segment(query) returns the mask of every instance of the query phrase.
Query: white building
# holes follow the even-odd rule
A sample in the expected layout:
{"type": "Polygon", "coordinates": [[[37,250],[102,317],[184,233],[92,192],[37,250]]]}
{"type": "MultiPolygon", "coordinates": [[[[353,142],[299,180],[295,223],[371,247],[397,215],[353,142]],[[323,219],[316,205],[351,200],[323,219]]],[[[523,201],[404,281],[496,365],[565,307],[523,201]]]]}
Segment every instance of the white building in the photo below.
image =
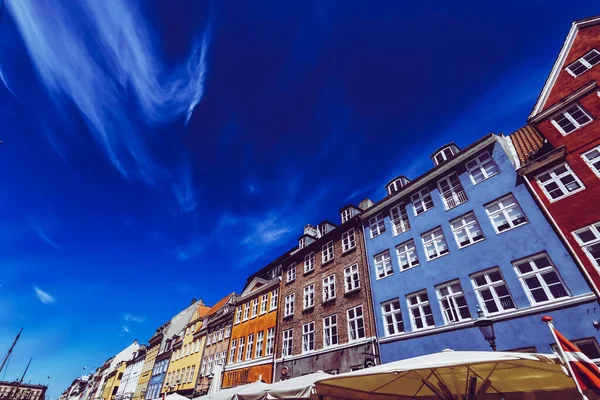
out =
{"type": "Polygon", "coordinates": [[[146,346],[142,345],[131,360],[127,362],[126,367],[121,380],[120,385],[115,396],[115,400],[128,400],[132,398],[135,392],[137,385],[146,356],[146,346]]]}

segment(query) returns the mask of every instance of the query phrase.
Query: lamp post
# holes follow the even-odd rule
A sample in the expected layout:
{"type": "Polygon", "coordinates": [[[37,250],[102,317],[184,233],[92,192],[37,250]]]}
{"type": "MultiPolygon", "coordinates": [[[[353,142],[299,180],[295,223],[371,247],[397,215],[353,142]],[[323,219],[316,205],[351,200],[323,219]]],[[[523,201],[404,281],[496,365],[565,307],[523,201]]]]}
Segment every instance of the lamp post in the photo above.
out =
{"type": "Polygon", "coordinates": [[[477,309],[478,318],[475,322],[475,326],[478,327],[483,336],[486,341],[488,341],[493,351],[496,351],[496,344],[495,339],[496,339],[494,331],[494,321],[491,319],[484,316],[484,313],[479,306],[477,309]]]}

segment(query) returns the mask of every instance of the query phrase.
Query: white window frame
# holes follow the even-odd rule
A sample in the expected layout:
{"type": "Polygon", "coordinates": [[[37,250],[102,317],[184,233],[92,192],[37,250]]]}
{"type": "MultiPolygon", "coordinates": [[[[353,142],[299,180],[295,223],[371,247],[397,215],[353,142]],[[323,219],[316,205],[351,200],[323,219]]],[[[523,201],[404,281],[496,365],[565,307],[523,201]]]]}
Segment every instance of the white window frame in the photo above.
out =
{"type": "Polygon", "coordinates": [[[486,213],[496,233],[499,234],[509,231],[529,222],[527,217],[514,195],[511,193],[485,205],[486,213]],[[517,208],[523,216],[524,220],[516,224],[514,222],[511,218],[507,209],[513,209],[517,208]],[[501,231],[494,221],[494,217],[501,214],[506,221],[509,227],[501,231]],[[490,212],[489,207],[496,205],[499,204],[499,209],[496,211],[490,212]]]}
{"type": "Polygon", "coordinates": [[[282,336],[283,337],[282,342],[282,356],[284,357],[293,355],[293,329],[288,329],[283,331],[282,336]],[[289,353],[288,355],[288,351],[289,349],[289,353]]]}
{"type": "Polygon", "coordinates": [[[323,318],[323,348],[329,348],[335,346],[339,344],[339,334],[337,322],[337,315],[333,314],[323,318]]]}
{"type": "Polygon", "coordinates": [[[243,321],[247,321],[249,318],[250,307],[249,303],[245,303],[244,306],[244,308],[243,321]]]}
{"type": "Polygon", "coordinates": [[[292,293],[285,296],[284,311],[284,317],[292,316],[294,313],[294,311],[295,293],[292,293]]]}
{"type": "Polygon", "coordinates": [[[465,165],[472,183],[475,185],[479,184],[500,173],[500,169],[493,158],[487,151],[479,155],[466,162],[465,165]],[[485,169],[484,164],[490,162],[492,163],[495,169],[495,170],[491,173],[485,169]],[[474,172],[478,170],[481,174],[483,176],[483,180],[477,182],[474,177],[474,172]]]}
{"type": "Polygon", "coordinates": [[[547,200],[552,203],[568,197],[585,189],[585,186],[579,178],[571,168],[568,163],[565,162],[555,166],[546,170],[535,176],[538,185],[546,196],[547,200]],[[561,180],[561,178],[568,176],[569,174],[573,177],[575,182],[579,184],[580,187],[570,192],[561,180]],[[552,198],[545,186],[554,182],[563,193],[560,197],[552,198]],[[551,179],[545,182],[540,182],[540,177],[548,173],[551,177],[551,179]],[[554,171],[562,167],[566,167],[567,171],[559,175],[554,171]]]}
{"type": "Polygon", "coordinates": [[[374,259],[374,266],[377,280],[385,278],[394,274],[393,265],[391,259],[391,255],[389,249],[374,256],[373,261],[374,259]]]}
{"type": "Polygon", "coordinates": [[[342,223],[344,223],[351,219],[352,215],[352,209],[349,207],[348,207],[341,212],[341,219],[342,223]]]}
{"type": "Polygon", "coordinates": [[[516,309],[516,305],[509,288],[500,269],[497,267],[493,268],[471,274],[470,279],[480,307],[484,312],[485,315],[492,315],[516,309]],[[490,312],[482,293],[484,290],[488,290],[498,311],[490,312]],[[513,305],[512,307],[505,307],[502,302],[502,298],[509,297],[513,305]],[[501,297],[497,290],[499,286],[504,286],[508,294],[509,295],[501,297]],[[499,274],[501,279],[500,281],[493,281],[490,276],[495,273],[499,274]],[[475,279],[483,277],[485,284],[479,285],[475,279]]]}
{"type": "Polygon", "coordinates": [[[396,236],[409,230],[410,230],[410,223],[408,218],[408,214],[406,210],[406,204],[402,203],[390,208],[390,219],[392,226],[393,235],[396,236]]]}
{"type": "Polygon", "coordinates": [[[268,311],[271,311],[277,309],[278,297],[278,289],[274,289],[271,293],[270,310],[268,311]]]}
{"type": "Polygon", "coordinates": [[[468,201],[468,198],[458,174],[454,172],[442,178],[437,181],[438,192],[446,210],[452,209],[468,201]],[[444,192],[442,189],[443,182],[447,185],[448,189],[444,192]]]}
{"type": "Polygon", "coordinates": [[[303,289],[303,310],[306,310],[314,307],[315,303],[315,285],[311,284],[306,286],[303,289]]]}
{"type": "Polygon", "coordinates": [[[245,339],[244,337],[240,337],[238,342],[237,361],[237,362],[241,362],[243,361],[245,345],[245,339]]]}
{"type": "Polygon", "coordinates": [[[582,154],[581,156],[584,161],[595,174],[599,179],[600,177],[600,145],[594,148],[587,151],[582,154]],[[597,152],[598,156],[595,158],[591,160],[588,158],[588,154],[594,153],[592,152],[597,152]],[[597,168],[593,165],[594,161],[595,162],[599,163],[598,168],[597,168]]]}
{"type": "Polygon", "coordinates": [[[579,104],[575,103],[558,113],[553,116],[551,120],[552,125],[564,136],[568,135],[574,132],[584,126],[590,123],[594,120],[590,114],[579,104]],[[556,120],[559,118],[566,118],[575,128],[567,133],[556,120]],[[572,115],[572,114],[575,109],[583,113],[588,119],[588,121],[582,124],[579,123],[572,115]]]}
{"type": "Polygon", "coordinates": [[[600,246],[600,222],[598,222],[572,232],[575,239],[587,256],[593,265],[598,269],[600,269],[600,259],[596,260],[591,253],[590,247],[595,246],[600,246]],[[589,240],[584,242],[578,234],[588,231],[594,236],[594,239],[589,240]]]}
{"type": "Polygon", "coordinates": [[[512,262],[516,274],[529,300],[531,305],[544,304],[548,303],[571,296],[568,288],[551,258],[546,252],[541,252],[512,262]],[[542,275],[552,270],[556,275],[560,283],[563,287],[567,295],[556,299],[550,290],[548,285],[542,275]],[[548,300],[542,301],[536,301],[525,279],[535,275],[548,300]],[[536,259],[544,257],[550,262],[550,266],[539,269],[534,262],[536,259]],[[532,271],[525,273],[521,273],[516,265],[524,262],[527,261],[532,269],[532,271]]]}
{"type": "Polygon", "coordinates": [[[254,334],[249,334],[247,338],[246,351],[245,361],[252,359],[253,357],[254,338],[254,334]]]}
{"type": "MultiPolygon", "coordinates": [[[[231,325],[228,325],[225,327],[224,338],[229,338],[231,334],[231,329],[232,329],[231,325]]],[[[197,351],[199,350],[199,346],[196,347],[198,347],[197,351]]],[[[199,340],[198,343],[199,345],[199,340]]]]}
{"type": "Polygon", "coordinates": [[[434,317],[430,299],[426,290],[422,290],[408,295],[406,297],[409,314],[413,331],[417,331],[435,327],[435,319],[434,317]],[[423,326],[419,328],[416,323],[416,319],[412,311],[414,309],[418,309],[423,326]],[[433,325],[429,325],[427,321],[427,315],[431,315],[433,321],[433,325]],[[417,300],[415,304],[411,304],[411,298],[415,298],[417,300]],[[429,307],[430,311],[429,314],[425,312],[425,307],[429,307]],[[425,294],[428,300],[423,300],[421,296],[425,294]]]}
{"type": "Polygon", "coordinates": [[[242,316],[242,307],[244,306],[238,306],[236,310],[236,319],[235,323],[237,324],[241,322],[242,316]]]}
{"type": "Polygon", "coordinates": [[[315,350],[315,323],[316,322],[312,321],[302,325],[302,354],[311,352],[315,350]]]}
{"type": "Polygon", "coordinates": [[[385,226],[385,222],[384,218],[383,213],[380,213],[370,218],[368,224],[369,222],[370,237],[371,239],[376,237],[384,233],[386,229],[385,226]]]}
{"type": "Polygon", "coordinates": [[[334,241],[330,241],[328,242],[322,246],[322,264],[329,262],[334,259],[334,241]]]}
{"type": "Polygon", "coordinates": [[[353,307],[347,310],[347,318],[348,338],[348,342],[354,342],[366,338],[366,327],[364,319],[364,314],[363,305],[358,305],[360,306],[353,307]],[[359,322],[362,322],[362,328],[363,334],[359,337],[360,332],[361,328],[359,322]],[[355,313],[353,317],[350,316],[351,312],[355,313]],[[360,316],[358,312],[358,311],[360,310],[360,316]]]}
{"type": "Polygon", "coordinates": [[[274,339],[275,341],[275,329],[276,328],[272,327],[267,330],[266,348],[265,351],[265,355],[268,356],[272,355],[274,352],[275,344],[274,339]]]}
{"type": "Polygon", "coordinates": [[[355,248],[356,246],[356,236],[354,228],[352,228],[342,234],[342,248],[343,252],[347,252],[355,248]]]}
{"type": "Polygon", "coordinates": [[[307,237],[303,237],[299,239],[299,249],[303,249],[308,244],[307,241],[307,237]]]}
{"type": "Polygon", "coordinates": [[[324,277],[322,283],[322,287],[323,303],[330,301],[336,298],[336,288],[335,275],[331,275],[326,277],[324,277]]]}
{"type": "Polygon", "coordinates": [[[413,238],[396,246],[396,254],[400,272],[402,272],[418,266],[420,265],[419,259],[415,243],[413,238]],[[415,253],[414,254],[417,260],[413,262],[411,258],[411,253],[415,253]],[[403,264],[402,258],[405,257],[408,264],[403,264]],[[403,268],[404,265],[408,265],[408,266],[403,268]]]}
{"type": "Polygon", "coordinates": [[[441,284],[435,287],[439,305],[442,312],[443,319],[445,324],[454,324],[458,322],[470,320],[472,319],[471,313],[467,302],[465,294],[460,281],[457,279],[452,281],[441,284]],[[444,305],[445,300],[448,304],[449,308],[457,319],[452,321],[453,316],[449,315],[444,305]],[[460,311],[465,308],[470,316],[467,317],[463,316],[460,311]],[[461,297],[465,303],[462,307],[458,302],[461,297]],[[444,295],[442,293],[443,288],[447,290],[448,294],[444,295]],[[456,290],[456,285],[457,285],[460,290],[456,290]]]}
{"type": "Polygon", "coordinates": [[[385,336],[387,336],[404,333],[405,331],[402,313],[399,299],[395,298],[381,303],[382,317],[382,321],[384,328],[384,332],[385,336]],[[393,327],[393,333],[390,329],[390,325],[393,327]],[[398,326],[399,324],[401,328],[398,326]]]}
{"type": "Polygon", "coordinates": [[[427,261],[432,261],[450,253],[448,244],[441,226],[435,228],[422,234],[421,235],[422,242],[426,257],[427,261]],[[432,243],[436,251],[436,255],[432,257],[429,253],[426,246],[432,243]],[[446,249],[444,250],[440,243],[444,242],[446,249]]]}
{"type": "Polygon", "coordinates": [[[305,255],[304,260],[304,272],[305,274],[310,272],[314,270],[315,266],[315,258],[314,251],[310,253],[305,255]]]}
{"type": "Polygon", "coordinates": [[[261,315],[266,313],[267,312],[268,298],[268,293],[261,295],[261,299],[260,297],[261,302],[260,309],[260,313],[261,315]]]}
{"type": "Polygon", "coordinates": [[[600,53],[597,49],[592,49],[583,56],[569,64],[565,69],[568,73],[574,77],[577,77],[588,71],[589,69],[593,68],[596,64],[600,63],[600,60],[592,64],[585,57],[591,54],[597,56],[595,57],[600,57],[600,53]],[[579,73],[575,73],[571,68],[575,63],[579,63],[586,68],[586,69],[579,73]]]}
{"type": "Polygon", "coordinates": [[[480,242],[486,239],[482,228],[474,212],[472,211],[462,215],[450,221],[450,224],[457,247],[460,249],[467,247],[480,242]],[[467,239],[468,239],[468,243],[466,244],[461,243],[459,239],[459,232],[464,231],[467,239]],[[477,227],[480,233],[480,237],[476,236],[471,230],[472,227],[477,227]],[[472,221],[467,219],[472,218],[472,221]]]}
{"type": "Polygon", "coordinates": [[[255,358],[259,358],[263,356],[263,349],[264,335],[264,331],[259,331],[261,332],[257,332],[256,344],[255,353],[255,358]]]}
{"type": "Polygon", "coordinates": [[[287,270],[286,271],[286,282],[288,283],[293,282],[296,278],[296,265],[294,262],[293,264],[289,265],[287,270]]]}
{"type": "Polygon", "coordinates": [[[417,216],[422,214],[431,209],[435,206],[430,192],[428,188],[424,188],[411,195],[411,203],[413,207],[414,215],[417,216]],[[421,204],[422,211],[418,212],[415,204],[421,204]],[[427,208],[427,203],[431,203],[431,206],[427,208]],[[429,201],[425,200],[429,197],[429,201]]]}
{"type": "Polygon", "coordinates": [[[354,291],[359,290],[361,286],[360,281],[360,277],[358,265],[357,263],[344,268],[344,282],[345,294],[354,291]]]}
{"type": "Polygon", "coordinates": [[[257,316],[258,315],[259,301],[257,297],[256,299],[252,300],[251,303],[252,308],[251,317],[253,318],[257,316]]]}

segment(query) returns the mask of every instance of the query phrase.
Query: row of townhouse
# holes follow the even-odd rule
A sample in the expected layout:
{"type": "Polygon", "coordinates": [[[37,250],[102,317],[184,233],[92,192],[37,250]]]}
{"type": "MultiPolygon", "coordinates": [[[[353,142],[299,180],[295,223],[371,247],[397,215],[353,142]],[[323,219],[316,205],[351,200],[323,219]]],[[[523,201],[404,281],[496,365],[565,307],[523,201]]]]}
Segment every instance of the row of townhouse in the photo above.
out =
{"type": "Polygon", "coordinates": [[[86,400],[154,399],[175,392],[191,398],[206,393],[216,373],[222,373],[222,388],[258,381],[272,382],[319,371],[341,373],[450,348],[457,350],[503,350],[547,353],[553,351],[550,333],[540,320],[543,315],[553,315],[560,330],[593,359],[600,360],[600,306],[600,121],[600,16],[575,21],[526,125],[509,136],[489,134],[462,149],[452,142],[432,153],[433,168],[412,180],[401,174],[385,185],[386,196],[375,203],[368,199],[341,208],[338,223],[329,221],[305,226],[296,245],[248,277],[241,294],[231,293],[211,307],[196,301],[153,334],[145,348],[128,348],[131,357],[114,356],[89,379],[86,400]],[[483,338],[477,326],[482,319],[494,324],[495,338],[483,338]]]}

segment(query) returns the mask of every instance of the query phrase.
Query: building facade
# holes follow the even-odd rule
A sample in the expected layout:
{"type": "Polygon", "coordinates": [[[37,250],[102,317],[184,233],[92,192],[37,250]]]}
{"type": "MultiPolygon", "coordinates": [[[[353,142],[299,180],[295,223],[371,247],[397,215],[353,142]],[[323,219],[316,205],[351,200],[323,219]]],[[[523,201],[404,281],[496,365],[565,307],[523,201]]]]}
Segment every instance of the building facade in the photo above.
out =
{"type": "MultiPolygon", "coordinates": [[[[18,381],[10,382],[0,381],[0,399],[28,400],[45,400],[45,397],[47,386],[43,385],[28,384],[22,383],[20,385],[18,381]]],[[[80,387],[81,383],[79,382],[75,385],[72,384],[71,388],[75,387],[80,393],[81,391],[80,387]]]]}
{"type": "Polygon", "coordinates": [[[98,384],[95,389],[93,398],[97,400],[104,399],[104,392],[108,386],[106,381],[109,376],[114,376],[113,372],[115,372],[125,362],[133,358],[134,354],[139,350],[139,345],[136,339],[132,344],[128,346],[106,362],[101,369],[101,373],[99,376],[98,384]]]}
{"type": "Polygon", "coordinates": [[[298,242],[298,246],[284,263],[279,295],[275,369],[274,381],[300,376],[320,370],[333,373],[342,373],[379,363],[375,338],[375,330],[365,246],[359,215],[360,210],[352,205],[341,210],[342,224],[337,226],[327,220],[317,226],[307,225],[298,242]]]}
{"type": "Polygon", "coordinates": [[[133,400],[141,400],[145,398],[149,382],[152,375],[152,371],[157,357],[164,339],[164,333],[168,327],[170,322],[170,321],[158,328],[149,340],[144,360],[133,397],[133,400]]]}
{"type": "Polygon", "coordinates": [[[217,365],[224,366],[232,328],[232,320],[236,294],[231,293],[215,304],[210,310],[206,318],[199,334],[200,337],[205,338],[204,343],[204,350],[201,356],[202,360],[199,374],[197,379],[196,390],[197,394],[200,395],[207,393],[211,383],[217,365]]]}
{"type": "Polygon", "coordinates": [[[113,400],[115,397],[121,382],[126,366],[126,361],[121,361],[112,372],[108,373],[103,385],[102,392],[102,400],[113,400]]]}
{"type": "Polygon", "coordinates": [[[600,79],[600,15],[574,22],[556,61],[528,120],[533,129],[523,129],[510,136],[521,157],[522,165],[519,172],[524,177],[532,192],[565,242],[570,251],[584,270],[596,293],[600,296],[600,209],[599,205],[600,191],[600,90],[598,86],[600,79]],[[547,142],[528,150],[527,144],[539,133],[547,142]]]}
{"type": "Polygon", "coordinates": [[[597,346],[598,333],[593,325],[593,314],[598,304],[587,282],[518,176],[508,141],[502,136],[488,135],[462,151],[454,144],[445,145],[432,156],[435,167],[412,182],[401,176],[388,184],[385,198],[361,214],[365,235],[382,362],[387,362],[437,352],[447,348],[458,350],[489,350],[490,345],[474,325],[480,313],[494,321],[497,350],[550,352],[553,339],[541,316],[552,315],[560,332],[583,346],[597,346]]]}
{"type": "Polygon", "coordinates": [[[115,400],[130,400],[134,395],[145,359],[147,349],[145,345],[141,345],[138,351],[134,355],[132,359],[126,362],[126,364],[122,379],[116,394],[114,397],[115,400]]]}
{"type": "Polygon", "coordinates": [[[230,345],[226,356],[222,387],[226,388],[254,382],[261,380],[267,383],[272,383],[275,347],[281,264],[276,260],[247,279],[247,282],[243,291],[236,301],[230,345]]]}

